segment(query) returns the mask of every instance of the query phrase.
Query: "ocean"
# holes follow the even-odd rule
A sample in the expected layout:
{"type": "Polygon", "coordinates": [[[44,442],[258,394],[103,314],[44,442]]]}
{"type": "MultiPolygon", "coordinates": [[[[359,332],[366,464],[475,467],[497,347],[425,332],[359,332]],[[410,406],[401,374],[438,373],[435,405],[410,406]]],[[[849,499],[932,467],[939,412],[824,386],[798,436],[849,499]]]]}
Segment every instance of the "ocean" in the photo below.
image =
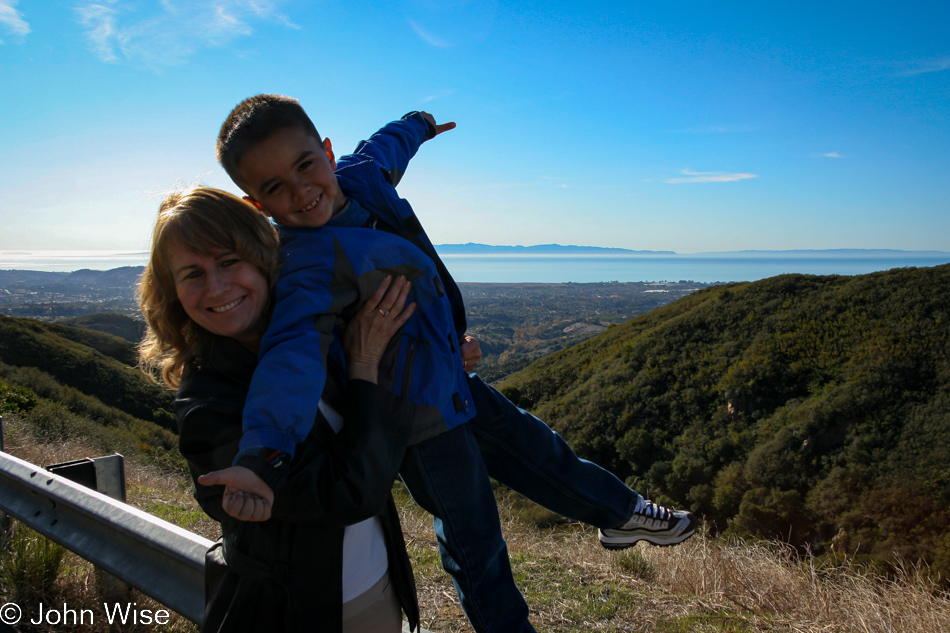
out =
{"type": "MultiPolygon", "coordinates": [[[[950,263],[950,253],[917,255],[909,251],[883,255],[822,255],[820,250],[805,254],[786,255],[780,252],[767,254],[747,253],[684,255],[618,255],[600,256],[578,255],[493,255],[447,254],[442,258],[458,282],[512,283],[525,282],[546,283],[634,282],[690,281],[704,283],[756,280],[787,273],[823,275],[855,275],[903,267],[928,267],[950,263]]],[[[58,272],[69,272],[82,269],[105,270],[126,266],[143,266],[149,254],[135,251],[0,251],[0,270],[28,270],[58,272]]]]}

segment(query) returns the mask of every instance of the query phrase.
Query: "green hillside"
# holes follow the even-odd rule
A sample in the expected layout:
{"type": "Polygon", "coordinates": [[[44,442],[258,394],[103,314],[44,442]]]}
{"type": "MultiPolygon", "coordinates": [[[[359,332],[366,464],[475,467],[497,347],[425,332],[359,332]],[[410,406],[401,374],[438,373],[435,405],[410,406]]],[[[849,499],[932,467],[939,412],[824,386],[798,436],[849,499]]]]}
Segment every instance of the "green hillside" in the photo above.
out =
{"type": "Polygon", "coordinates": [[[610,329],[593,339],[540,360],[501,384],[507,396],[551,423],[584,456],[606,465],[646,494],[704,514],[714,529],[786,540],[798,546],[888,559],[896,554],[933,563],[937,569],[950,569],[950,267],[903,269],[855,277],[786,275],[760,281],[708,288],[610,329]]]}
{"type": "Polygon", "coordinates": [[[135,346],[130,342],[102,332],[31,320],[0,316],[0,362],[17,367],[34,367],[50,375],[58,382],[96,398],[106,405],[120,409],[137,418],[156,422],[174,431],[175,427],[172,411],[172,393],[150,381],[142,372],[132,366],[135,362],[135,346]]]}
{"type": "MultiPolygon", "coordinates": [[[[104,332],[123,339],[136,345],[143,338],[146,328],[145,322],[140,319],[134,319],[123,314],[111,313],[95,313],[67,319],[63,321],[64,324],[80,328],[104,332]]],[[[132,360],[127,364],[135,364],[135,346],[130,346],[132,360]]]]}

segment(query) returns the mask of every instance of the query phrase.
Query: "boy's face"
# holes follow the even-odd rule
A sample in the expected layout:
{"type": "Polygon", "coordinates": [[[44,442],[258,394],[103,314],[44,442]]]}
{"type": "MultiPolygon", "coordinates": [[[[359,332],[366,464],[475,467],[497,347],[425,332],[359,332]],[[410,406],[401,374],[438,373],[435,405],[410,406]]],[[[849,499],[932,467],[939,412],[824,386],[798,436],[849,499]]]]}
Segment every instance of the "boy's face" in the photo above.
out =
{"type": "Polygon", "coordinates": [[[345,206],[346,198],[339,187],[334,171],[336,165],[328,140],[323,143],[302,129],[289,127],[278,130],[247,152],[238,164],[239,185],[253,202],[257,203],[263,212],[280,224],[289,227],[320,227],[345,206]]]}

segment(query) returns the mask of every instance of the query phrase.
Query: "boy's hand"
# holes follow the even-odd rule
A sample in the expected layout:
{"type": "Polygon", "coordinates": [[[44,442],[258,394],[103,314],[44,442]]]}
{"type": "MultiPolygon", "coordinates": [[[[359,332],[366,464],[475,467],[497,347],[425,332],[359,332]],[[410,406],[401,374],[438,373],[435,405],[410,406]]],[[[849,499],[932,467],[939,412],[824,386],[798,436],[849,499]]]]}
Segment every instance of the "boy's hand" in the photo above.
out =
{"type": "Polygon", "coordinates": [[[473,372],[479,363],[482,357],[479,342],[472,336],[465,334],[460,341],[460,351],[463,362],[463,370],[467,372],[473,372]]]}
{"type": "Polygon", "coordinates": [[[441,124],[437,124],[433,116],[427,112],[421,111],[419,113],[432,125],[435,131],[435,137],[446,131],[453,130],[456,126],[456,122],[449,122],[441,124]]]}
{"type": "Polygon", "coordinates": [[[222,507],[226,513],[237,519],[245,521],[265,521],[270,518],[274,499],[273,491],[261,478],[250,469],[240,466],[234,466],[203,475],[198,478],[198,484],[209,486],[224,485],[225,489],[222,501],[222,507]]]}
{"type": "Polygon", "coordinates": [[[253,522],[260,522],[269,520],[271,516],[272,504],[263,498],[226,486],[222,502],[222,508],[231,516],[239,520],[253,522]]]}

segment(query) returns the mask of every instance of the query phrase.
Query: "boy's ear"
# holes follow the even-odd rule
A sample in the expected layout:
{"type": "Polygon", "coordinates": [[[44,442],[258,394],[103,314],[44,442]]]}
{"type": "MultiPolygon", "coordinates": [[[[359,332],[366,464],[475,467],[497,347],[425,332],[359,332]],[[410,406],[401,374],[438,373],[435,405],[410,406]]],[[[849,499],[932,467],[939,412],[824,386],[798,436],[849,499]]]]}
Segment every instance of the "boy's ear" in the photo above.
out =
{"type": "Polygon", "coordinates": [[[336,165],[335,157],[334,153],[332,149],[332,144],[329,138],[325,137],[322,143],[324,149],[328,159],[331,169],[335,171],[337,166],[336,165]]]}
{"type": "Polygon", "coordinates": [[[248,202],[256,208],[267,217],[272,217],[270,213],[258,202],[250,197],[245,195],[243,199],[248,202]]]}

